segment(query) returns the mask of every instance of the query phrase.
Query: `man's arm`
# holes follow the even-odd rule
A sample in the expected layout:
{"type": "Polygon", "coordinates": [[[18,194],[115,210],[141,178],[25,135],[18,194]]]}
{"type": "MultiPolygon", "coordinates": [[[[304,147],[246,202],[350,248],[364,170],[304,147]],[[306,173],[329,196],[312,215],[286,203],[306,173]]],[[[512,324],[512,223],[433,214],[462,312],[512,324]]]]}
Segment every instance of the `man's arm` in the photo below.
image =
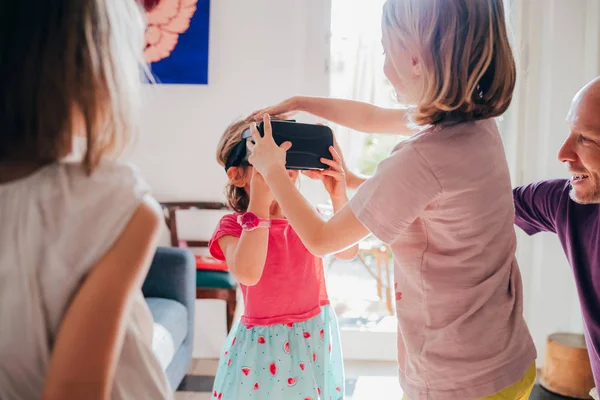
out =
{"type": "Polygon", "coordinates": [[[527,234],[532,235],[541,232],[551,232],[556,233],[556,217],[560,203],[565,197],[568,198],[569,185],[567,180],[548,180],[533,183],[513,189],[513,197],[515,209],[515,224],[525,231],[527,234]]]}

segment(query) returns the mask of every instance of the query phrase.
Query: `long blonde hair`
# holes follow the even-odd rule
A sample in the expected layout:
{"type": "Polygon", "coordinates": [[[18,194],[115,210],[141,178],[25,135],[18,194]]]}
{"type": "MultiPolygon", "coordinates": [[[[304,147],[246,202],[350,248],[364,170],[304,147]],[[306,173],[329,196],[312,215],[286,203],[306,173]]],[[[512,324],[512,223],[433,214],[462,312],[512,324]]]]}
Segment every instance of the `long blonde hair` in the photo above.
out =
{"type": "Polygon", "coordinates": [[[443,123],[447,121],[465,121],[485,119],[502,115],[510,105],[516,80],[516,66],[508,37],[503,0],[388,0],[384,6],[383,27],[390,41],[399,41],[403,47],[415,49],[422,63],[423,83],[423,94],[410,116],[412,122],[420,126],[443,123]]]}
{"type": "Polygon", "coordinates": [[[46,163],[60,160],[71,152],[74,135],[86,136],[87,146],[83,162],[90,174],[104,157],[118,155],[129,143],[137,126],[137,113],[142,80],[140,72],[145,69],[143,61],[144,23],[140,7],[134,0],[29,0],[0,2],[0,26],[4,27],[0,39],[0,126],[0,161],[46,163]]]}

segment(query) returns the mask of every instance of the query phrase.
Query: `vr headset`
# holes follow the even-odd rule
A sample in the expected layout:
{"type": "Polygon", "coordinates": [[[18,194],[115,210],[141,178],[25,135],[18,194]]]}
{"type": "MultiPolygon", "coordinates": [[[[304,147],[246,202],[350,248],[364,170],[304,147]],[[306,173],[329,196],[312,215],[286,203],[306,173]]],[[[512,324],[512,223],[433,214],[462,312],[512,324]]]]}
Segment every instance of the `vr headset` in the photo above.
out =
{"type": "MultiPolygon", "coordinates": [[[[330,168],[325,164],[321,163],[320,158],[332,159],[331,153],[329,149],[333,144],[333,134],[331,129],[326,126],[300,123],[291,120],[271,120],[273,138],[278,146],[287,141],[292,142],[292,148],[287,151],[286,162],[286,169],[291,170],[321,170],[330,168]]],[[[234,166],[238,166],[246,163],[248,166],[248,159],[250,152],[247,148],[247,139],[252,140],[251,128],[247,128],[242,134],[241,142],[234,147],[229,155],[225,167],[226,170],[234,166]]],[[[257,127],[261,137],[264,136],[264,124],[262,121],[257,127]]]]}

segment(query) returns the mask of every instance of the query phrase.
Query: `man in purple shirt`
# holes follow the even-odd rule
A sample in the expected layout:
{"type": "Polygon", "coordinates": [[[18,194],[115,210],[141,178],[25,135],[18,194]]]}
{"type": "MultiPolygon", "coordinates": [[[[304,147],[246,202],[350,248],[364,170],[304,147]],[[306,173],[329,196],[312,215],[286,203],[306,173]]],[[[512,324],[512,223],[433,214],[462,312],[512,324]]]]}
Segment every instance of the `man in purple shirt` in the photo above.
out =
{"type": "Polygon", "coordinates": [[[600,384],[600,77],[585,86],[575,97],[568,118],[570,132],[558,154],[558,159],[567,166],[573,176],[568,180],[551,180],[534,183],[516,188],[513,192],[516,213],[514,222],[529,235],[541,232],[552,232],[557,234],[574,273],[584,321],[586,340],[596,385],[600,384]]]}

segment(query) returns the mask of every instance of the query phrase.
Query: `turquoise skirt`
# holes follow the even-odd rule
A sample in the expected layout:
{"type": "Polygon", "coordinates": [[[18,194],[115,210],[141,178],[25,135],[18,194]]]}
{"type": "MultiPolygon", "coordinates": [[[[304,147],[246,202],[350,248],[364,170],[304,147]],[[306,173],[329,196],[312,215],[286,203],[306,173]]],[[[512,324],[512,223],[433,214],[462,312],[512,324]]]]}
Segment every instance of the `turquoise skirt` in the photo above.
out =
{"type": "Polygon", "coordinates": [[[330,305],[321,307],[321,313],[310,319],[292,324],[247,327],[239,322],[233,327],[224,346],[213,388],[213,399],[222,400],[238,400],[253,399],[276,400],[282,399],[289,400],[342,400],[344,396],[344,375],[342,355],[337,318],[330,305]]]}

